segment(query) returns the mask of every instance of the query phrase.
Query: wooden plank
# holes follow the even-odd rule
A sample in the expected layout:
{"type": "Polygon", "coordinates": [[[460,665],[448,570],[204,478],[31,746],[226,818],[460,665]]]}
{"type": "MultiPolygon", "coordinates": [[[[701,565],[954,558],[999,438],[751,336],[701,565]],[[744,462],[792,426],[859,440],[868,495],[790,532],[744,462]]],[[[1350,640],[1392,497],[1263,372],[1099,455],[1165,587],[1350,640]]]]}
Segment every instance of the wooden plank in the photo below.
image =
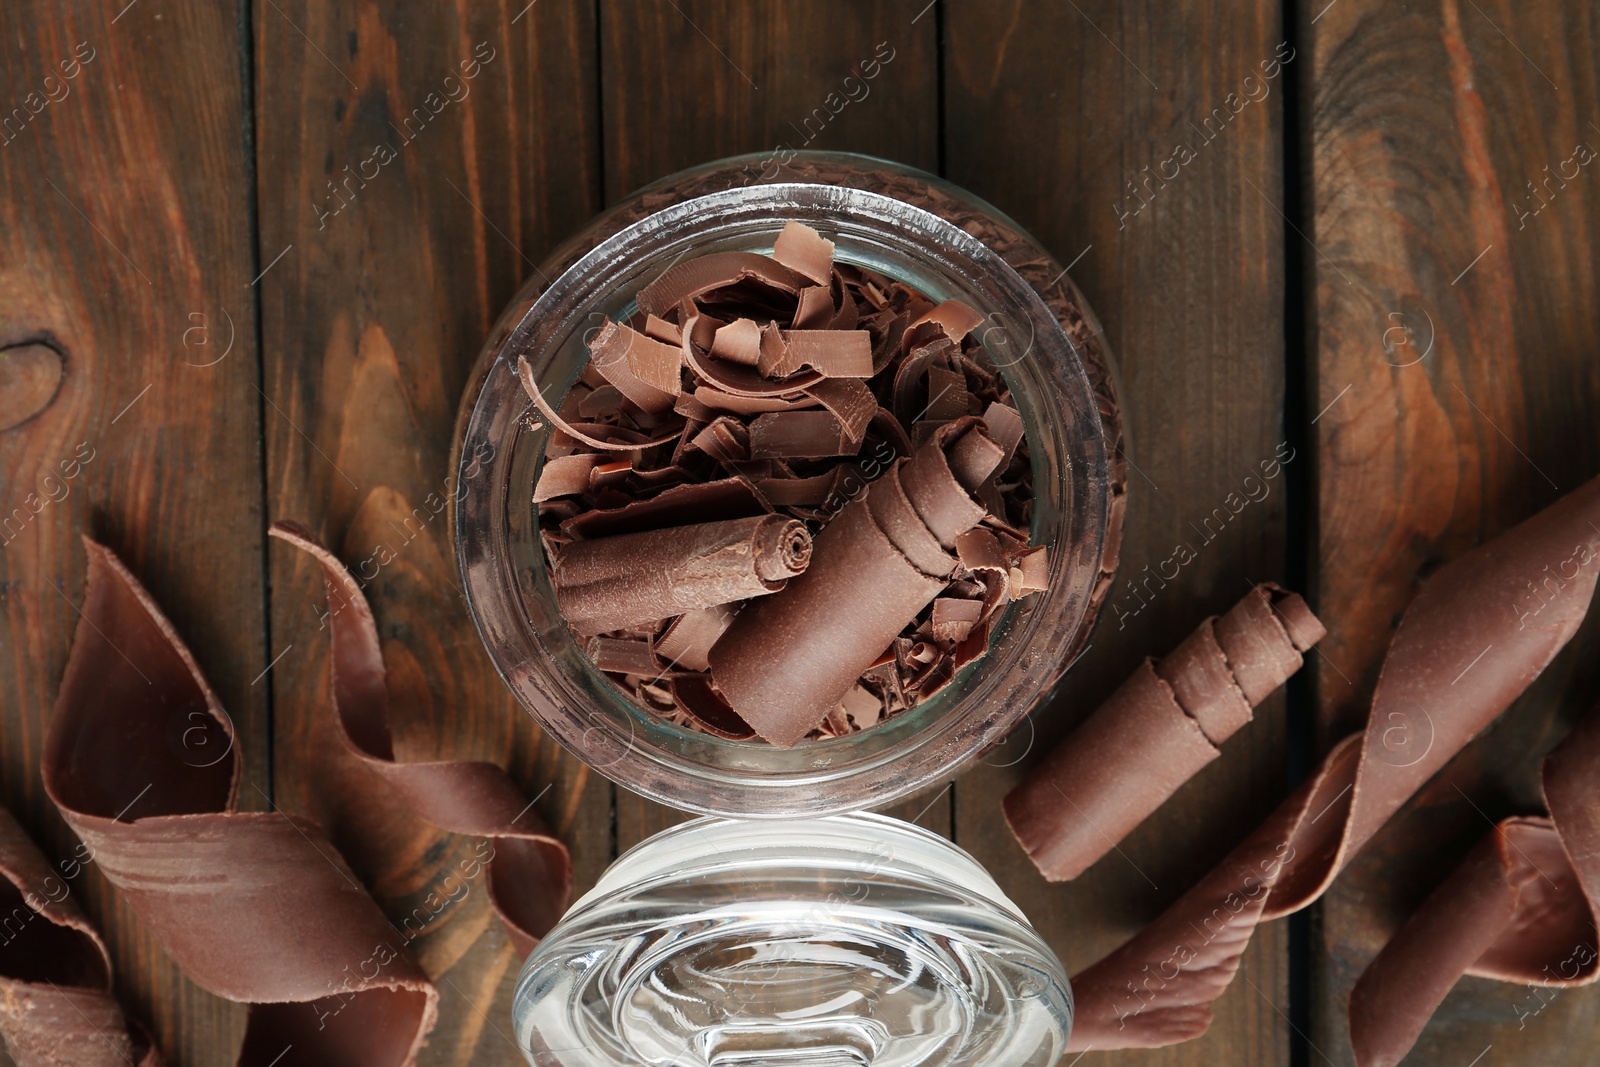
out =
{"type": "MultiPolygon", "coordinates": [[[[243,806],[261,807],[254,786],[268,786],[267,693],[255,680],[266,664],[263,636],[261,483],[248,174],[238,28],[230,9],[181,1],[118,12],[120,3],[7,4],[0,8],[0,32],[8,54],[0,69],[0,226],[7,238],[0,276],[0,386],[13,408],[0,434],[0,692],[0,776],[5,801],[53,860],[70,858],[75,841],[43,793],[38,772],[42,740],[82,601],[85,566],[80,532],[111,544],[155,595],[185,638],[231,714],[245,757],[243,806]],[[29,404],[16,401],[20,370],[33,382],[29,404]],[[65,363],[58,391],[50,380],[65,363]]],[[[128,1011],[148,1023],[169,1063],[214,1063],[243,1036],[244,1010],[201,991],[181,975],[92,865],[71,887],[105,935],[117,969],[117,993],[128,1011]]],[[[209,761],[213,753],[181,748],[173,758],[209,761]]]]}
{"type": "MultiPolygon", "coordinates": [[[[1326,742],[1360,725],[1393,624],[1428,572],[1600,472],[1593,414],[1600,401],[1594,339],[1600,331],[1593,250],[1600,239],[1600,177],[1573,154],[1580,143],[1591,160],[1600,146],[1595,112],[1600,21],[1584,6],[1441,0],[1403,10],[1371,0],[1350,0],[1330,9],[1313,0],[1300,5],[1302,24],[1311,26],[1315,86],[1309,126],[1312,225],[1306,262],[1315,279],[1316,370],[1313,383],[1319,493],[1318,596],[1331,630],[1324,646],[1334,669],[1317,673],[1318,716],[1326,742]]],[[[1322,988],[1312,1038],[1333,1063],[1352,1062],[1345,1013],[1350,986],[1393,931],[1496,818],[1540,809],[1536,765],[1600,692],[1600,621],[1592,620],[1522,701],[1439,774],[1368,848],[1325,898],[1315,982],[1322,988]]],[[[1600,994],[1588,989],[1538,996],[1525,988],[1469,978],[1446,999],[1406,1062],[1590,1064],[1600,1023],[1600,994]]]]}
{"type": "MultiPolygon", "coordinates": [[[[554,243],[598,208],[593,12],[589,4],[559,1],[465,10],[418,2],[384,6],[273,1],[255,4],[263,339],[266,360],[268,499],[271,516],[304,520],[367,580],[389,667],[399,759],[476,758],[504,763],[572,849],[581,893],[611,859],[610,787],[538,732],[496,676],[466,614],[442,502],[458,485],[447,465],[458,398],[491,322],[554,243]]],[[[396,922],[460,884],[444,884],[478,843],[434,830],[403,811],[375,826],[335,810],[315,786],[333,750],[314,723],[325,714],[328,680],[321,580],[311,562],[280,545],[271,554],[278,799],[287,808],[312,812],[329,823],[333,838],[396,922]]],[[[506,1034],[517,961],[480,885],[429,921],[410,946],[441,988],[441,1016],[422,1063],[521,1064],[506,1034]]]]}
{"type": "MultiPolygon", "coordinates": [[[[956,840],[985,864],[1074,972],[1104,955],[1154,917],[1225,853],[1284,793],[1285,700],[1272,698],[1220,757],[1104,860],[1075,882],[1053,887],[1042,880],[1005,828],[999,802],[1027,768],[1089,713],[1145,655],[1167,652],[1207,615],[1228,609],[1256,581],[1284,576],[1286,475],[1265,483],[1271,492],[1220,526],[1201,527],[1283,443],[1282,119],[1284,35],[1276,3],[1195,3],[1176,9],[1082,0],[1072,5],[1013,4],[1003,14],[978,4],[951,4],[946,14],[945,96],[948,176],[1016,217],[1067,265],[1104,323],[1121,371],[1131,479],[1121,572],[1089,650],[1055,695],[1009,741],[961,779],[957,791],[956,840]],[[1185,543],[1195,555],[1174,580],[1146,582],[1185,543]]],[[[1258,932],[1207,1036],[1187,1045],[1148,1052],[1088,1053],[1081,1064],[1288,1063],[1287,934],[1283,923],[1258,932]]]]}
{"type": "MultiPolygon", "coordinates": [[[[607,196],[610,200],[676,170],[733,154],[803,149],[866,152],[932,170],[937,168],[938,91],[934,13],[917,0],[866,6],[835,1],[752,7],[728,0],[683,1],[673,4],[604,3],[600,12],[607,196]],[[845,81],[876,56],[881,66],[875,79],[845,81]]],[[[618,790],[617,839],[623,849],[687,816],[618,790]]],[[[919,824],[947,833],[948,804],[934,803],[919,824]]],[[[935,796],[931,793],[890,807],[889,811],[911,819],[935,796]]]]}

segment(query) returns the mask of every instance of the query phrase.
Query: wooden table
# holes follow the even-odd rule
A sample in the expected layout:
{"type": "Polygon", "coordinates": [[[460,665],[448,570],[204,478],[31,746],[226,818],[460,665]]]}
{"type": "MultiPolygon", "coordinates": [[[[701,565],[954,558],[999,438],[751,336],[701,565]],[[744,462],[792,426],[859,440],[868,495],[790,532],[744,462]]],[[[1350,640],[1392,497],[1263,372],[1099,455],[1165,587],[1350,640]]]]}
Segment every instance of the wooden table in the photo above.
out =
{"type": "MultiPolygon", "coordinates": [[[[54,858],[72,841],[39,785],[40,744],[83,594],[82,531],[111,543],[168,609],[230,709],[244,748],[246,807],[316,810],[312,720],[328,695],[320,581],[306,558],[262,536],[270,518],[303,519],[352,563],[392,550],[371,587],[398,703],[400,758],[479,757],[506,763],[571,845],[582,891],[618,852],[678,817],[592,775],[538,732],[498,682],[464,612],[446,528],[422,503],[446,487],[450,427],[464,379],[493,318],[553,244],[622,193],[675,169],[735,152],[807,147],[870,152],[942,173],[1008,211],[1071,266],[1120,358],[1132,484],[1122,575],[1089,654],[1012,742],[947,788],[896,808],[976,853],[1075,970],[1108,951],[1175,897],[1276,803],[1327,745],[1360,722],[1393,621],[1429,570],[1600,471],[1597,249],[1600,240],[1600,168],[1578,160],[1600,146],[1600,21],[1592,4],[1500,0],[929,3],[747,5],[724,0],[479,4],[164,0],[15,0],[0,7],[0,234],[0,525],[1,690],[0,793],[54,858]],[[1045,885],[1001,826],[999,796],[1134,666],[1269,577],[1306,590],[1331,630],[1317,658],[1206,771],[1084,878],[1045,885]],[[1245,508],[1145,607],[1129,587],[1280,448],[1294,455],[1268,497],[1245,508]],[[43,480],[76,456],[76,478],[43,480]]],[[[1593,620],[1533,691],[1424,790],[1312,913],[1260,930],[1204,1039],[1162,1051],[1088,1054],[1081,1064],[1349,1064],[1343,1011],[1350,984],[1390,931],[1497,817],[1538,808],[1535,764],[1600,692],[1600,627],[1593,620]]],[[[425,1064],[515,1065],[507,1015],[518,961],[479,892],[441,916],[415,946],[444,998],[425,1064]]],[[[1518,1027],[1526,989],[1466,979],[1443,1005],[1407,1064],[1593,1064],[1600,1041],[1600,993],[1565,991],[1518,1027]]],[[[119,995],[177,1065],[229,1065],[244,1012],[188,983],[95,872],[83,896],[116,956],[119,995]]],[[[417,906],[473,844],[417,825],[403,849],[372,849],[355,826],[329,829],[391,916],[417,906]]]]}

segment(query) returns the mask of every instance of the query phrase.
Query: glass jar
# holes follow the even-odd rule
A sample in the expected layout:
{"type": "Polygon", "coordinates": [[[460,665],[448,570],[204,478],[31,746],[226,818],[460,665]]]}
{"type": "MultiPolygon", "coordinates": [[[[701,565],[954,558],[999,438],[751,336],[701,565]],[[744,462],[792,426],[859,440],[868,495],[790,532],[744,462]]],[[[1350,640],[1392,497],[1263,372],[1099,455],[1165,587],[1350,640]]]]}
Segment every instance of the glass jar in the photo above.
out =
{"type": "Polygon", "coordinates": [[[551,256],[493,330],[463,402],[457,442],[456,547],[470,610],[499,673],[545,729],[591,767],[644,796],[690,811],[747,817],[823,815],[880,805],[940,780],[1003,736],[1048,691],[1086,639],[1115,567],[1123,490],[1115,393],[1103,337],[1080,297],[1048,254],[997,211],[922,173],[863,157],[804,154],[786,167],[757,172],[755,156],[737,158],[664,179],[607,212],[551,256]],[[679,259],[727,250],[767,252],[788,220],[810,223],[836,243],[835,257],[897,278],[935,300],[960,299],[986,316],[976,333],[1009,385],[1025,423],[1033,468],[1033,543],[1049,546],[1049,589],[1011,604],[992,635],[989,651],[934,697],[863,732],[782,748],[695,732],[655,717],[592,665],[561,618],[541,552],[532,497],[548,437],[517,376],[521,356],[556,407],[587,361],[586,336],[607,318],[628,319],[638,290],[679,259]]]}
{"type": "Polygon", "coordinates": [[[512,1009],[515,1039],[533,1067],[907,1067],[914,1066],[1048,1067],[1058,1061],[1070,1029],[1073,1002],[1063,966],[975,859],[936,835],[894,819],[857,814],[779,823],[701,818],[658,833],[619,858],[534,951],[521,973],[512,1009]]]}

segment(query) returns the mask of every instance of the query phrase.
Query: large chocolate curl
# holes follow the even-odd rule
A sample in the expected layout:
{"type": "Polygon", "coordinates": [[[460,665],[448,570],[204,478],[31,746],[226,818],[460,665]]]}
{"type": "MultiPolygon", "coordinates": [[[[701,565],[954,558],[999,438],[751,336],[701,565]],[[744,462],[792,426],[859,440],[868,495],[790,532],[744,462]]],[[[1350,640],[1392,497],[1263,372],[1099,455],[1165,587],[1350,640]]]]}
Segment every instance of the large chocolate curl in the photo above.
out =
{"type": "MultiPolygon", "coordinates": [[[[1514,528],[1439,568],[1405,612],[1385,658],[1364,731],[1337,744],[1310,778],[1206,877],[1128,942],[1072,979],[1077,1011],[1068,1050],[1156,1047],[1198,1037],[1210,1026],[1212,1003],[1230,982],[1257,923],[1296,912],[1318,899],[1349,860],[1417,790],[1527,688],[1577,631],[1593,599],[1600,560],[1600,481],[1597,477],[1514,528]],[[1559,588],[1537,592],[1550,567],[1560,572],[1559,588]]],[[[1400,1022],[1363,1011],[1351,1014],[1353,1046],[1371,1056],[1362,1066],[1394,1062],[1394,1049],[1416,1035],[1441,994],[1435,991],[1390,1005],[1400,1022]]],[[[1546,773],[1545,785],[1556,823],[1586,827],[1573,846],[1600,837],[1591,769],[1588,777],[1546,773]]],[[[1420,940],[1441,952],[1439,961],[1459,960],[1449,941],[1471,942],[1469,973],[1511,974],[1508,957],[1478,947],[1503,940],[1440,923],[1420,940]]],[[[1517,935],[1543,950],[1570,930],[1570,912],[1512,908],[1526,923],[1517,935]]],[[[1522,845],[1528,826],[1520,821],[1503,839],[1522,845]]],[[[1573,864],[1588,880],[1593,851],[1573,864]]],[[[1482,875],[1463,875],[1475,885],[1482,875]]]]}
{"type": "Polygon", "coordinates": [[[251,1007],[239,1067],[266,1067],[291,1044],[298,1063],[349,1063],[355,1067],[403,1067],[412,1063],[436,1015],[437,993],[393,928],[315,823],[286,813],[237,811],[242,760],[230,722],[186,647],[147,592],[108,549],[88,540],[88,590],[45,743],[43,778],[46,791],[108,879],[175,963],[203,989],[251,1007]],[[195,728],[227,740],[227,757],[197,766],[170,738],[195,728]]]}
{"type": "Polygon", "coordinates": [[[1064,740],[1003,800],[1004,814],[1012,832],[1044,876],[1051,881],[1071,880],[1093,865],[1220,752],[1218,746],[1252,719],[1252,709],[1302,667],[1304,653],[1326,633],[1299,595],[1265,584],[1257,586],[1222,618],[1210,617],[1174,651],[1159,661],[1148,659],[1075,731],[1064,740]]]}
{"type": "Polygon", "coordinates": [[[473,760],[398,762],[393,757],[385,666],[375,620],[359,584],[344,565],[303,526],[281,520],[269,527],[269,535],[301,550],[317,563],[323,575],[330,619],[332,724],[348,759],[349,772],[339,781],[322,783],[323,789],[344,791],[348,803],[409,810],[428,823],[446,831],[485,837],[493,845],[486,865],[490,900],[518,954],[527,955],[562,916],[569,902],[572,876],[570,853],[503,768],[493,763],[473,760]]]}
{"type": "Polygon", "coordinates": [[[691,611],[773,593],[808,567],[813,540],[803,522],[780,515],[768,515],[648,531],[566,544],[557,553],[553,577],[558,604],[572,629],[581,636],[600,634],[678,616],[691,611]]]}
{"type": "Polygon", "coordinates": [[[84,862],[64,860],[58,874],[8,810],[0,808],[0,905],[6,939],[0,955],[0,1031],[11,1059],[20,1067],[160,1067],[163,1061],[144,1027],[125,1017],[112,992],[111,960],[104,942],[72,898],[73,880],[93,857],[81,851],[84,862]]]}
{"type": "Polygon", "coordinates": [[[952,552],[955,537],[975,527],[988,513],[969,490],[990,476],[1003,455],[976,418],[962,418],[943,427],[908,460],[897,464],[846,507],[818,534],[809,568],[779,593],[750,604],[709,653],[712,679],[733,710],[765,740],[780,747],[791,747],[824,720],[911,620],[945,588],[959,561],[952,552]],[[951,457],[960,457],[960,476],[952,468],[951,457]]]}
{"type": "Polygon", "coordinates": [[[1596,925],[1600,918],[1600,709],[1598,705],[1542,763],[1542,790],[1549,815],[1504,818],[1433,893],[1373,961],[1352,990],[1348,1015],[1358,1067],[1393,1067],[1409,1052],[1431,1014],[1462,976],[1470,975],[1517,983],[1529,988],[1511,1003],[1519,1022],[1540,1010],[1549,998],[1537,989],[1585,986],[1598,978],[1596,925]]]}

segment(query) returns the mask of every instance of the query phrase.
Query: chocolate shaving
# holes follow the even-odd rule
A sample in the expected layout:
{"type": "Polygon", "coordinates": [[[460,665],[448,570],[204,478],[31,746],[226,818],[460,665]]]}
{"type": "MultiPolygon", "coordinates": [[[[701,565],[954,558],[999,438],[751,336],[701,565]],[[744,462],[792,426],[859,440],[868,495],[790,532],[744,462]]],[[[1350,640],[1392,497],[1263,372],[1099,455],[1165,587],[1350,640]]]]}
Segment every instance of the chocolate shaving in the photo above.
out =
{"type": "MultiPolygon", "coordinates": [[[[1274,600],[1300,602],[1300,597],[1268,584],[1256,587],[1222,618],[1210,617],[1172,653],[1158,662],[1148,658],[1122,686],[1005,797],[1003,807],[1008,826],[1044,876],[1053,882],[1075,878],[1109,851],[1220,752],[1217,746],[1252,719],[1252,709],[1302,666],[1301,650],[1272,606],[1274,600]]],[[[1303,637],[1315,642],[1324,632],[1313,616],[1303,637]]]]}
{"type": "Polygon", "coordinates": [[[834,244],[820,236],[814,229],[801,223],[792,221],[787,223],[775,242],[773,260],[803,275],[820,286],[828,285],[832,276],[834,244]]]}
{"type": "Polygon", "coordinates": [[[681,391],[680,365],[681,357],[679,348],[660,342],[609,319],[588,341],[591,363],[623,396],[646,412],[659,415],[671,409],[675,398],[681,391]]]}
{"type": "Polygon", "coordinates": [[[591,489],[591,472],[605,460],[602,455],[590,453],[565,456],[547,460],[542,470],[534,492],[534,502],[541,503],[562,496],[578,495],[591,489]]]}
{"type": "Polygon", "coordinates": [[[680,615],[688,611],[770,594],[783,588],[786,581],[805,570],[812,554],[811,537],[802,522],[771,515],[662,529],[576,542],[562,548],[556,558],[552,577],[558,603],[567,622],[580,635],[600,634],[680,615]]]}
{"type": "Polygon", "coordinates": [[[761,361],[761,332],[759,326],[751,319],[741,318],[719,328],[715,333],[709,353],[714,357],[750,366],[757,366],[761,361]]]}
{"type": "Polygon", "coordinates": [[[643,331],[646,335],[665,344],[676,346],[681,345],[682,335],[678,326],[655,315],[651,314],[646,317],[643,331]]]}
{"type": "Polygon", "coordinates": [[[967,414],[969,406],[969,395],[966,389],[966,379],[964,374],[957,370],[933,364],[927,370],[927,388],[929,400],[923,417],[934,423],[944,423],[967,414]]]}
{"type": "MultiPolygon", "coordinates": [[[[811,395],[779,396],[743,396],[726,393],[709,386],[704,386],[693,393],[693,399],[712,412],[727,412],[740,415],[748,415],[793,410],[815,406],[816,402],[811,395]]],[[[814,393],[815,389],[829,383],[818,382],[809,392],[814,393]]],[[[842,384],[846,379],[834,384],[842,384]]]]}
{"type": "MultiPolygon", "coordinates": [[[[771,258],[753,253],[730,251],[680,261],[638,293],[638,307],[647,313],[665,317],[685,301],[694,299],[711,290],[730,286],[744,279],[752,279],[768,287],[796,295],[807,282],[805,277],[771,258]]],[[[680,320],[680,328],[686,325],[680,320]]]]}
{"type": "Polygon", "coordinates": [[[659,675],[660,666],[655,657],[648,638],[626,638],[594,637],[587,644],[586,651],[597,667],[604,671],[626,674],[653,676],[659,675]]]}
{"type": "Polygon", "coordinates": [[[932,322],[939,326],[951,340],[959,342],[984,321],[983,316],[961,301],[953,300],[946,300],[922,314],[912,322],[912,327],[924,322],[932,322]]]}
{"type": "Polygon", "coordinates": [[[799,329],[851,329],[853,324],[841,326],[834,325],[837,313],[830,290],[819,285],[801,290],[798,299],[796,312],[794,316],[794,328],[799,329]]]}
{"type": "Polygon", "coordinates": [[[884,704],[882,699],[864,686],[857,684],[842,698],[840,706],[851,724],[858,730],[869,728],[882,720],[884,713],[884,704]]]}
{"type": "Polygon", "coordinates": [[[850,446],[848,454],[855,454],[864,438],[874,416],[879,409],[871,390],[861,381],[849,377],[824,380],[807,390],[807,396],[818,401],[837,418],[841,426],[842,440],[850,446]]]}
{"type": "Polygon", "coordinates": [[[754,736],[754,731],[733,710],[714,688],[710,680],[701,674],[673,679],[671,691],[674,701],[702,730],[720,737],[735,740],[745,740],[754,736]]]}
{"type": "Polygon", "coordinates": [[[525,390],[541,413],[562,433],[590,447],[603,450],[626,451],[640,450],[669,442],[677,438],[680,430],[652,439],[645,438],[642,434],[623,427],[599,424],[573,425],[562,419],[544,398],[533,378],[532,369],[525,359],[519,359],[519,374],[525,390]],[[603,439],[590,434],[604,434],[603,439]]]}
{"type": "MultiPolygon", "coordinates": [[[[690,320],[682,350],[684,359],[694,373],[721,391],[740,396],[763,397],[797,394],[825,377],[814,369],[808,374],[791,374],[778,381],[769,380],[762,368],[752,369],[739,364],[715,363],[701,357],[701,348],[691,339],[698,317],[690,320]]],[[[768,360],[769,346],[763,337],[762,348],[762,367],[774,366],[787,359],[787,347],[773,349],[778,355],[768,360]]]]}
{"type": "MultiPolygon", "coordinates": [[[[1048,588],[1048,562],[1047,551],[1042,545],[1022,553],[1009,575],[1011,584],[1011,596],[1017,599],[1048,588]]],[[[1270,692],[1272,688],[1277,688],[1275,684],[1265,691],[1270,692]]]]}
{"type": "Polygon", "coordinates": [[[868,378],[874,373],[870,340],[867,334],[858,330],[820,330],[795,329],[781,332],[781,345],[762,350],[759,371],[765,377],[786,378],[809,366],[823,378],[868,378]]]}
{"type": "Polygon", "coordinates": [[[934,601],[931,622],[933,635],[940,640],[958,642],[965,639],[984,614],[982,601],[953,598],[939,598],[934,601]]]}
{"type": "Polygon", "coordinates": [[[904,461],[900,461],[889,474],[876,483],[866,502],[876,523],[901,554],[924,575],[944,581],[951,579],[956,564],[931,530],[906,493],[903,481],[904,461]]]}
{"type": "Polygon", "coordinates": [[[859,438],[854,449],[847,444],[845,429],[833,414],[825,409],[762,414],[750,424],[750,459],[826,458],[853,454],[859,447],[859,438]]]}
{"type": "Polygon", "coordinates": [[[589,510],[560,523],[560,528],[564,534],[587,539],[613,536],[668,527],[698,519],[718,521],[758,515],[764,511],[759,500],[746,483],[738,479],[724,479],[719,481],[687,484],[670,488],[651,498],[633,501],[619,508],[589,510]]]}
{"type": "Polygon", "coordinates": [[[758,481],[757,488],[770,504],[776,507],[799,508],[810,508],[823,505],[835,494],[843,473],[839,467],[821,474],[804,478],[782,477],[763,478],[758,481]]]}
{"type": "MultiPolygon", "coordinates": [[[[1072,980],[1077,1012],[1068,1050],[1162,1046],[1198,1036],[1210,1026],[1212,1001],[1228,986],[1257,923],[1297,912],[1318,899],[1352,857],[1415,792],[1530,685],[1576,632],[1593,600],[1600,553],[1600,484],[1598,477],[1505,533],[1453,560],[1434,573],[1403,615],[1384,660],[1364,731],[1337,744],[1310,778],[1218,866],[1135,937],[1072,980]],[[1554,596],[1534,601],[1526,591],[1553,561],[1574,564],[1554,596]],[[1451,685],[1470,666],[1470,685],[1451,685]]],[[[1515,901],[1510,915],[1528,915],[1534,925],[1494,937],[1476,914],[1462,930],[1436,921],[1434,906],[1390,958],[1401,968],[1421,950],[1445,970],[1464,962],[1468,972],[1500,977],[1519,972],[1567,930],[1576,898],[1553,891],[1550,924],[1515,901]]],[[[1375,1010],[1366,993],[1352,1001],[1352,1044],[1374,1063],[1393,1063],[1432,1013],[1444,977],[1435,975],[1401,1003],[1375,1010]]],[[[1570,821],[1580,851],[1593,838],[1591,737],[1585,730],[1572,751],[1546,770],[1546,795],[1558,827],[1570,821]],[[1585,755],[1577,772],[1561,765],[1579,751],[1585,755]]],[[[1507,915],[1493,869],[1521,872],[1519,864],[1479,854],[1447,889],[1473,896],[1492,912],[1507,915]]],[[[1499,828],[1493,849],[1526,842],[1553,860],[1537,839],[1541,824],[1514,820],[1516,829],[1499,828]]],[[[1579,851],[1575,869],[1593,900],[1588,854],[1579,851]]],[[[1304,622],[1287,616],[1287,629],[1307,644],[1304,622]]]]}
{"type": "Polygon", "coordinates": [[[672,621],[656,643],[655,651],[664,660],[678,667],[694,671],[705,671],[709,669],[707,654],[712,646],[734,619],[735,613],[731,605],[719,604],[687,612],[672,621]]]}
{"type": "Polygon", "coordinates": [[[1022,418],[1015,408],[1001,402],[993,402],[984,411],[982,417],[989,435],[1000,445],[1004,453],[1002,468],[1010,463],[1012,457],[1023,438],[1024,428],[1022,418]]]}

